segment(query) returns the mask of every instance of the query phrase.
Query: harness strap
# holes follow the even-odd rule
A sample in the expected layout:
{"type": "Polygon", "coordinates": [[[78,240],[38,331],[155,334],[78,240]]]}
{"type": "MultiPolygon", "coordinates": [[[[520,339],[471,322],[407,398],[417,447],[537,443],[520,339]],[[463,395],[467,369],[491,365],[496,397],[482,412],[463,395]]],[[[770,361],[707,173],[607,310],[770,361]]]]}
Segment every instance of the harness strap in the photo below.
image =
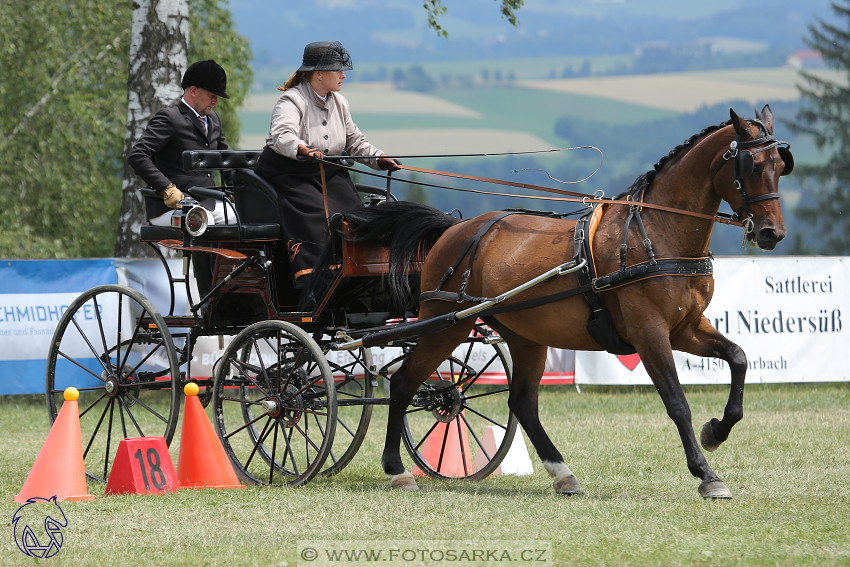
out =
{"type": "Polygon", "coordinates": [[[447,299],[446,295],[452,300],[459,302],[470,301],[482,301],[487,298],[479,298],[468,296],[465,291],[468,284],[475,255],[481,239],[495,224],[506,217],[519,212],[520,211],[503,211],[498,214],[494,215],[490,220],[482,225],[473,237],[468,240],[466,245],[455,262],[446,272],[438,284],[437,288],[433,291],[424,293],[420,295],[420,301],[437,298],[440,299],[447,299]],[[443,286],[455,272],[468,252],[469,256],[467,269],[463,275],[461,286],[458,292],[445,292],[441,291],[443,286]]]}
{"type": "MultiPolygon", "coordinates": [[[[507,305],[498,304],[481,310],[476,314],[479,318],[532,308],[583,294],[591,309],[591,315],[587,324],[587,330],[596,342],[604,349],[615,354],[630,354],[635,352],[633,347],[623,341],[614,328],[609,314],[600,300],[599,293],[654,277],[669,276],[694,276],[709,275],[713,273],[712,257],[696,258],[656,258],[642,222],[639,206],[635,205],[630,212],[629,218],[624,229],[624,240],[627,236],[630,220],[634,218],[646,246],[648,260],[632,266],[625,266],[623,257],[619,270],[601,277],[595,277],[595,269],[591,260],[590,239],[587,229],[592,212],[588,212],[578,219],[574,235],[575,251],[574,264],[583,264],[584,268],[575,272],[579,281],[579,287],[507,305]]],[[[460,256],[441,281],[437,289],[420,294],[420,303],[431,300],[466,302],[479,302],[493,301],[493,298],[478,298],[469,296],[464,292],[469,276],[464,278],[463,287],[460,292],[442,291],[442,286],[459,265],[466,254],[471,251],[468,275],[471,270],[474,250],[483,235],[497,222],[512,212],[494,216],[470,239],[460,256]]]]}
{"type": "MultiPolygon", "coordinates": [[[[579,294],[603,292],[654,277],[669,276],[690,276],[711,275],[713,271],[713,264],[711,256],[702,258],[675,258],[659,259],[653,264],[648,261],[627,268],[623,271],[617,271],[593,280],[588,283],[575,288],[508,305],[501,305],[484,310],[478,316],[483,317],[532,308],[562,300],[579,294]]],[[[436,299],[452,301],[457,295],[449,292],[436,292],[427,292],[429,299],[436,299]]]]}

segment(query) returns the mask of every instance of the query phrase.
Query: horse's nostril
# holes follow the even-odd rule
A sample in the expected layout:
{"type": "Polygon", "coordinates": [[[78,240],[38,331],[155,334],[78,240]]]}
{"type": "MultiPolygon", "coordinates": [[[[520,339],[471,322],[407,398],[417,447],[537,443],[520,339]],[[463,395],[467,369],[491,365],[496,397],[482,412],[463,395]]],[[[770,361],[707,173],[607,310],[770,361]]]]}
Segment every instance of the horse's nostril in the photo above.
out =
{"type": "Polygon", "coordinates": [[[760,248],[767,250],[771,250],[775,248],[776,244],[783,239],[785,235],[784,231],[778,231],[773,228],[763,228],[758,233],[757,242],[760,248]]]}

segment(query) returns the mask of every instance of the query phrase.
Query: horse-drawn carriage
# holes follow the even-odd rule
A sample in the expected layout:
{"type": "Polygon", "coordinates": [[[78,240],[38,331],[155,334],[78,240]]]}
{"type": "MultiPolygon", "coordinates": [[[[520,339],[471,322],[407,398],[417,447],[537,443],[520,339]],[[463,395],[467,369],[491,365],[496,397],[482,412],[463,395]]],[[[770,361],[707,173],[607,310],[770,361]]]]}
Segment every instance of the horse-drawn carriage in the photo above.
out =
{"type": "MultiPolygon", "coordinates": [[[[300,485],[321,472],[333,475],[351,461],[366,435],[374,405],[389,403],[375,393],[409,353],[412,340],[396,341],[376,357],[368,347],[334,351],[341,338],[350,339],[416,318],[417,304],[393,307],[385,281],[388,269],[386,248],[342,239],[338,259],[340,263],[323,295],[308,309],[301,308],[289,274],[274,191],[251,170],[260,152],[244,151],[185,151],[184,168],[195,170],[235,170],[233,186],[189,189],[190,194],[232,201],[236,217],[223,224],[206,225],[206,215],[190,200],[174,214],[173,227],[141,226],[140,238],[155,250],[165,270],[170,298],[167,313],[161,313],[140,291],[123,285],[106,285],[90,289],[70,305],[58,325],[48,358],[47,397],[50,418],[56,417],[65,387],[73,385],[80,389],[80,415],[87,471],[91,477],[105,479],[120,438],[158,435],[170,442],[175,432],[185,383],[197,382],[203,404],[212,403],[215,426],[236,470],[245,481],[260,484],[300,485]],[[197,376],[193,350],[201,337],[218,337],[224,350],[211,376],[197,376]],[[203,254],[213,259],[211,288],[198,290],[189,264],[203,254]],[[175,274],[163,250],[180,250],[185,259],[182,273],[175,274]],[[186,313],[177,312],[183,290],[190,303],[186,313]]],[[[441,366],[410,406],[404,441],[419,469],[432,476],[484,477],[498,467],[514,435],[516,421],[505,404],[512,371],[509,356],[499,337],[484,325],[477,325],[474,332],[441,366]],[[468,468],[448,470],[449,460],[424,450],[438,443],[446,453],[463,450],[468,468]],[[498,428],[493,442],[483,443],[486,427],[498,428]],[[445,447],[446,443],[463,443],[464,447],[445,447]]],[[[387,189],[358,185],[375,207],[387,189]]]]}
{"type": "Polygon", "coordinates": [[[190,152],[183,156],[187,169],[236,169],[234,186],[198,191],[234,201],[236,222],[206,227],[203,213],[189,204],[175,214],[174,227],[142,227],[142,241],[184,253],[183,275],[174,275],[162,254],[171,294],[169,311],[163,315],[138,290],[113,284],[90,289],[69,306],[58,325],[47,361],[47,402],[52,419],[66,385],[80,389],[80,416],[88,474],[105,479],[118,440],[129,436],[174,435],[184,383],[197,381],[203,402],[212,404],[216,429],[236,471],[249,483],[298,486],[318,474],[338,472],[352,459],[364,439],[374,404],[390,406],[382,466],[397,488],[416,489],[415,481],[402,462],[398,448],[403,441],[418,469],[431,476],[484,477],[500,466],[520,422],[559,492],[572,494],[583,490],[540,424],[536,403],[547,347],[638,353],[680,434],[690,473],[701,480],[698,493],[705,498],[731,498],[731,493],[708,464],[698,444],[671,350],[724,359],[731,369],[731,391],[722,417],[703,425],[699,442],[709,452],[720,446],[743,415],[743,393],[747,364],[745,352],[714,329],[703,314],[713,294],[712,264],[708,246],[715,221],[743,226],[746,240],[769,251],[785,236],[778,191],[779,178],[794,169],[789,146],[773,137],[773,115],[768,106],[748,121],[731,112],[730,120],[696,134],[668,154],[620,196],[610,199],[556,190],[569,196],[554,199],[590,205],[579,220],[525,211],[492,212],[461,222],[431,208],[388,204],[389,190],[361,186],[374,204],[348,217],[354,224],[338,226],[337,268],[310,310],[300,308],[288,274],[274,191],[251,171],[257,152],[190,152]],[[220,337],[223,352],[208,377],[193,373],[192,350],[200,337],[220,337]],[[188,263],[199,254],[214,258],[212,285],[193,294],[188,263]],[[175,314],[175,288],[186,287],[191,312],[175,314]],[[413,279],[422,287],[418,297],[396,293],[413,279]],[[445,455],[461,454],[459,469],[446,470],[445,455]],[[734,216],[718,214],[721,201],[731,204],[734,216]],[[375,397],[383,382],[390,384],[389,397],[375,397]]]}

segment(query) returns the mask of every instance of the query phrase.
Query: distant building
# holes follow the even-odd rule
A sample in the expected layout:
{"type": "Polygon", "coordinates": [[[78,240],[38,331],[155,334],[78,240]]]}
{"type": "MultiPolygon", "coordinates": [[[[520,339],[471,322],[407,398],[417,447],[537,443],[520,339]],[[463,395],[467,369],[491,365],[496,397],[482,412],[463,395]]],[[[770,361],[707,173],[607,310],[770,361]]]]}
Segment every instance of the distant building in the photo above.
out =
{"type": "Polygon", "coordinates": [[[816,50],[800,50],[789,55],[786,61],[786,66],[795,69],[820,69],[826,67],[821,53],[816,50]]]}

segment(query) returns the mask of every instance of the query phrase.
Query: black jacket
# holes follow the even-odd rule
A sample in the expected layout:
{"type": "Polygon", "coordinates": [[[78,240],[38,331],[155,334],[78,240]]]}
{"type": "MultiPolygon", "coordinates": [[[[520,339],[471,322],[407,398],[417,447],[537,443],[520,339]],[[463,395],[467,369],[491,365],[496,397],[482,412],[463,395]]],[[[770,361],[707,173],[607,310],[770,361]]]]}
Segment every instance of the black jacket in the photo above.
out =
{"type": "MultiPolygon", "coordinates": [[[[127,157],[128,163],[150,188],[159,193],[172,182],[181,190],[194,186],[209,187],[217,185],[211,171],[184,171],[182,161],[182,153],[186,150],[221,150],[228,149],[221,127],[221,120],[217,113],[213,112],[208,116],[208,135],[204,135],[202,123],[191,108],[180,100],[176,105],[158,111],[150,120],[138,141],[134,144],[127,157]]],[[[147,218],[153,218],[171,210],[159,199],[146,199],[146,210],[147,218]]],[[[201,201],[211,209],[214,204],[201,201]]],[[[224,182],[230,181],[227,175],[224,182]]]]}

